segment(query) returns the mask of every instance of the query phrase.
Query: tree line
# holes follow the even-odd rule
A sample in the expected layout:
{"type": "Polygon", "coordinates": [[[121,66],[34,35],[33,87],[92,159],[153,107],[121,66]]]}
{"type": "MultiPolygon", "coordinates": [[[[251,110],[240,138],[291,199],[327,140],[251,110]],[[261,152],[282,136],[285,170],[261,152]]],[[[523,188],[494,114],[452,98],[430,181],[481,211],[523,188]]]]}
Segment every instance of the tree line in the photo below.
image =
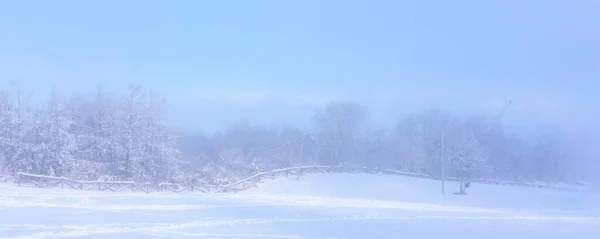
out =
{"type": "Polygon", "coordinates": [[[278,127],[267,127],[242,121],[224,130],[211,134],[196,133],[189,134],[167,124],[165,100],[154,92],[137,86],[129,86],[127,94],[119,96],[100,91],[90,99],[65,99],[54,90],[45,104],[39,104],[15,82],[9,90],[0,91],[0,148],[4,149],[0,155],[0,171],[13,173],[22,172],[90,180],[131,180],[147,182],[218,183],[235,180],[263,171],[286,167],[306,165],[324,165],[392,169],[438,176],[442,175],[503,180],[561,182],[567,180],[572,154],[571,143],[559,134],[540,135],[539,140],[531,142],[505,132],[500,121],[482,114],[463,118],[456,117],[447,111],[433,109],[400,118],[392,128],[370,128],[367,108],[353,101],[332,102],[315,111],[311,118],[313,129],[303,129],[292,126],[278,127]]]}
{"type": "Polygon", "coordinates": [[[74,99],[66,100],[53,90],[50,98],[46,104],[36,104],[31,93],[25,94],[17,83],[12,83],[12,91],[0,91],[0,148],[4,149],[0,157],[0,169],[14,173],[23,172],[54,176],[62,176],[78,179],[129,179],[155,182],[177,178],[181,164],[181,154],[178,143],[178,138],[173,129],[164,123],[164,100],[151,91],[145,92],[138,86],[130,86],[128,95],[117,97],[101,91],[91,100],[74,99]]]}
{"type": "Polygon", "coordinates": [[[209,135],[203,134],[183,136],[180,141],[184,159],[195,163],[196,175],[224,175],[220,178],[227,178],[280,168],[307,165],[323,165],[386,169],[425,174],[432,176],[445,176],[520,181],[562,182],[567,179],[573,154],[569,141],[559,133],[541,134],[536,141],[531,142],[505,132],[501,121],[496,118],[483,115],[473,115],[464,119],[454,116],[448,111],[433,109],[400,118],[392,128],[369,127],[367,108],[351,101],[329,103],[316,111],[311,119],[314,127],[310,130],[303,130],[292,126],[269,128],[243,121],[221,132],[209,135]]]}

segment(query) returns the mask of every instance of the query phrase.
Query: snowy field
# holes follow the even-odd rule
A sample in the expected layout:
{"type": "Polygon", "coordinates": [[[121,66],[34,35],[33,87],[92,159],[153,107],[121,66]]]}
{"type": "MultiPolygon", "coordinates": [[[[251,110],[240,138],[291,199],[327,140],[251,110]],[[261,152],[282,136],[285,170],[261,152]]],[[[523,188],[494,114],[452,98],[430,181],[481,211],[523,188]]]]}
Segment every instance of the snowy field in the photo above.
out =
{"type": "Polygon", "coordinates": [[[529,238],[600,238],[600,221],[597,217],[600,213],[600,197],[594,194],[558,192],[536,189],[473,184],[468,196],[452,194],[458,190],[456,183],[446,183],[446,194],[442,196],[440,181],[381,175],[317,174],[306,176],[299,180],[282,178],[261,184],[258,188],[235,194],[215,194],[209,195],[196,193],[168,194],[116,193],[54,189],[37,189],[0,184],[0,238],[267,238],[288,238],[292,239],[313,238],[457,238],[529,238]]]}

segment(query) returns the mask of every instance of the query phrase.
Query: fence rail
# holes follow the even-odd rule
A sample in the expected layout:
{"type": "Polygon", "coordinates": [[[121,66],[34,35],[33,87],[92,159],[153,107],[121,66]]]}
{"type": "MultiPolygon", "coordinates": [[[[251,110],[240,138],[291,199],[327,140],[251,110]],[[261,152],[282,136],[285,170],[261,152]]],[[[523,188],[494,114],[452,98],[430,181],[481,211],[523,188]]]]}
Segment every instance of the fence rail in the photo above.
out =
{"type": "MultiPolygon", "coordinates": [[[[441,178],[423,174],[391,170],[384,170],[364,168],[333,166],[301,166],[278,169],[266,172],[262,172],[236,182],[224,185],[184,185],[166,182],[158,184],[153,184],[148,182],[142,183],[138,183],[131,181],[84,181],[74,180],[63,177],[58,177],[25,173],[18,173],[13,178],[19,186],[28,185],[40,188],[57,187],[79,190],[91,190],[121,192],[125,191],[151,193],[152,192],[170,192],[174,193],[189,192],[214,193],[233,193],[243,191],[253,187],[257,187],[260,183],[280,177],[294,177],[298,178],[306,174],[313,173],[327,173],[376,174],[393,175],[417,178],[441,180],[441,178]]],[[[523,187],[544,189],[560,191],[581,192],[588,191],[583,188],[559,186],[546,184],[535,183],[512,182],[484,179],[471,179],[472,183],[523,187]]],[[[453,177],[447,177],[443,180],[456,182],[460,179],[453,177]]]]}

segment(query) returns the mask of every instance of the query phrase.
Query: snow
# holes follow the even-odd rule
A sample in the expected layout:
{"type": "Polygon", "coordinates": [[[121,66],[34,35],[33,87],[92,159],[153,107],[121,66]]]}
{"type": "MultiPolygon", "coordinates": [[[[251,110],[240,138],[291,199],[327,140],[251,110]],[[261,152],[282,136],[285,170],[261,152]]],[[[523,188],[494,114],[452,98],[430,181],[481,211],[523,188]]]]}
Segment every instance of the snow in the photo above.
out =
{"type": "Polygon", "coordinates": [[[538,189],[490,185],[472,184],[468,195],[454,195],[458,188],[456,183],[446,182],[446,194],[442,195],[440,181],[394,176],[354,174],[313,174],[300,178],[281,178],[260,184],[257,188],[235,194],[167,193],[122,193],[19,187],[8,184],[0,184],[0,238],[157,238],[347,238],[588,238],[598,238],[600,234],[600,222],[597,217],[600,213],[600,196],[590,193],[562,192],[538,189]]]}

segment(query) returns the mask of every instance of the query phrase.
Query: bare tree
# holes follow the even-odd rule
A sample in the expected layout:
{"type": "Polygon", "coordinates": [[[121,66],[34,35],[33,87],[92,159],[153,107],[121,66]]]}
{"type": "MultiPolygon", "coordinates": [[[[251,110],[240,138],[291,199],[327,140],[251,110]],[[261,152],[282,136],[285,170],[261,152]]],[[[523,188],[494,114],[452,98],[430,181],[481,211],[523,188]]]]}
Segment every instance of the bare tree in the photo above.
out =
{"type": "Polygon", "coordinates": [[[393,160],[396,164],[398,169],[415,172],[425,172],[425,167],[427,160],[428,153],[427,151],[424,132],[416,120],[412,117],[406,117],[397,124],[393,132],[393,145],[392,143],[393,160]]]}
{"type": "Polygon", "coordinates": [[[344,161],[356,164],[356,157],[354,157],[359,150],[360,144],[360,136],[361,130],[366,119],[366,112],[363,107],[350,100],[345,102],[337,102],[331,103],[315,113],[314,120],[315,125],[318,132],[319,146],[323,153],[326,161],[323,163],[334,165],[342,163],[344,161]]]}

